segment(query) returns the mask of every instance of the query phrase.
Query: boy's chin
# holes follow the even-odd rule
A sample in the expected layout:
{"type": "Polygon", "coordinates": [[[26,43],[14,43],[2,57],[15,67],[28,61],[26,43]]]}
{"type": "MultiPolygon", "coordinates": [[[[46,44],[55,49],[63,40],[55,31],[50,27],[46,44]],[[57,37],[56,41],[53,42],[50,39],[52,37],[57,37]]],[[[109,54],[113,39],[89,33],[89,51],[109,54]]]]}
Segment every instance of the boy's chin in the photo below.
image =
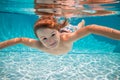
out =
{"type": "Polygon", "coordinates": [[[51,49],[55,49],[59,46],[57,45],[53,46],[49,46],[49,48],[47,45],[47,48],[51,49]]]}
{"type": "Polygon", "coordinates": [[[58,47],[56,46],[52,46],[48,47],[50,49],[54,49],[58,47]]]}

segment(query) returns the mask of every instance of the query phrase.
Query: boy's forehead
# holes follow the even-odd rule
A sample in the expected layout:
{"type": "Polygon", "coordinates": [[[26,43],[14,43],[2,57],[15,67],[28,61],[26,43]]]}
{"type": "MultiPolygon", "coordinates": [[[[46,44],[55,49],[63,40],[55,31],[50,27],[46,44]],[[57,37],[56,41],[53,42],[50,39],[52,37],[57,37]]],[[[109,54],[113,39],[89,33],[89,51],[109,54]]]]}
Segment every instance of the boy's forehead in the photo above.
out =
{"type": "Polygon", "coordinates": [[[57,30],[46,28],[41,28],[37,30],[36,33],[43,35],[49,34],[48,35],[57,30]]]}

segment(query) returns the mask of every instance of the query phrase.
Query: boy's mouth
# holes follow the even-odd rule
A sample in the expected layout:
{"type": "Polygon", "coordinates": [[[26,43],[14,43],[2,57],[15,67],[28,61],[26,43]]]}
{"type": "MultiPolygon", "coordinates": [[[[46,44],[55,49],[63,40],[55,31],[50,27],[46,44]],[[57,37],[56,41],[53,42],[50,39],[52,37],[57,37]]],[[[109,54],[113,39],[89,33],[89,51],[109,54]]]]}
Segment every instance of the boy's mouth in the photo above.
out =
{"type": "Polygon", "coordinates": [[[55,43],[53,43],[49,45],[53,47],[56,46],[57,42],[53,42],[55,43]]]}

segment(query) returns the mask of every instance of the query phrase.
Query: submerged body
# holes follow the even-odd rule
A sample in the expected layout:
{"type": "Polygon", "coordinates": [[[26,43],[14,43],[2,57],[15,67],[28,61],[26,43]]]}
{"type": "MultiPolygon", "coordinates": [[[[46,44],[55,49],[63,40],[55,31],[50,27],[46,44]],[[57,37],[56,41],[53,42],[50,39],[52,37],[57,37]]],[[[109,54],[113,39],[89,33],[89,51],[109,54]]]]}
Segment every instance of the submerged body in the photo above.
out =
{"type": "MultiPolygon", "coordinates": [[[[56,48],[47,48],[43,46],[42,48],[40,47],[37,48],[41,50],[44,52],[45,52],[56,55],[65,54],[67,53],[71,50],[73,42],[72,44],[72,42],[68,42],[61,40],[59,44],[56,48]]],[[[58,44],[52,44],[54,45],[50,45],[54,47],[54,46],[58,44]]]]}
{"type": "Polygon", "coordinates": [[[56,55],[66,54],[67,53],[71,50],[73,43],[74,42],[77,40],[82,38],[88,35],[94,33],[92,34],[96,34],[108,37],[113,39],[120,40],[120,31],[118,30],[117,30],[103,26],[97,25],[92,25],[84,26],[84,20],[78,24],[78,29],[77,29],[73,32],[67,31],[65,30],[61,32],[60,29],[65,28],[62,26],[66,26],[66,22],[62,23],[65,25],[60,26],[57,24],[55,23],[57,23],[54,18],[48,17],[44,17],[46,18],[42,17],[44,18],[37,21],[39,22],[36,22],[34,29],[35,33],[39,40],[32,39],[28,38],[16,38],[12,39],[2,42],[0,42],[0,49],[13,45],[18,44],[23,44],[27,46],[41,50],[41,51],[56,55]]]}

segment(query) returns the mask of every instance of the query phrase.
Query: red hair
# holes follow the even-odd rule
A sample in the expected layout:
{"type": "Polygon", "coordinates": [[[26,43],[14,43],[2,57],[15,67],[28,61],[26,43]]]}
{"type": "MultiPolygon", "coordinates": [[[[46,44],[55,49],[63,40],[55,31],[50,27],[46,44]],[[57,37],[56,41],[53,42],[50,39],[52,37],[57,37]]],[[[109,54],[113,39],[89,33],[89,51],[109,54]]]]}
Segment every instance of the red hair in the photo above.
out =
{"type": "Polygon", "coordinates": [[[35,24],[34,27],[35,36],[36,35],[37,37],[36,32],[39,28],[46,28],[55,29],[59,31],[61,28],[65,27],[68,23],[67,19],[65,17],[65,21],[62,23],[61,24],[57,22],[57,19],[52,16],[43,16],[39,19],[38,20],[35,24]]]}

